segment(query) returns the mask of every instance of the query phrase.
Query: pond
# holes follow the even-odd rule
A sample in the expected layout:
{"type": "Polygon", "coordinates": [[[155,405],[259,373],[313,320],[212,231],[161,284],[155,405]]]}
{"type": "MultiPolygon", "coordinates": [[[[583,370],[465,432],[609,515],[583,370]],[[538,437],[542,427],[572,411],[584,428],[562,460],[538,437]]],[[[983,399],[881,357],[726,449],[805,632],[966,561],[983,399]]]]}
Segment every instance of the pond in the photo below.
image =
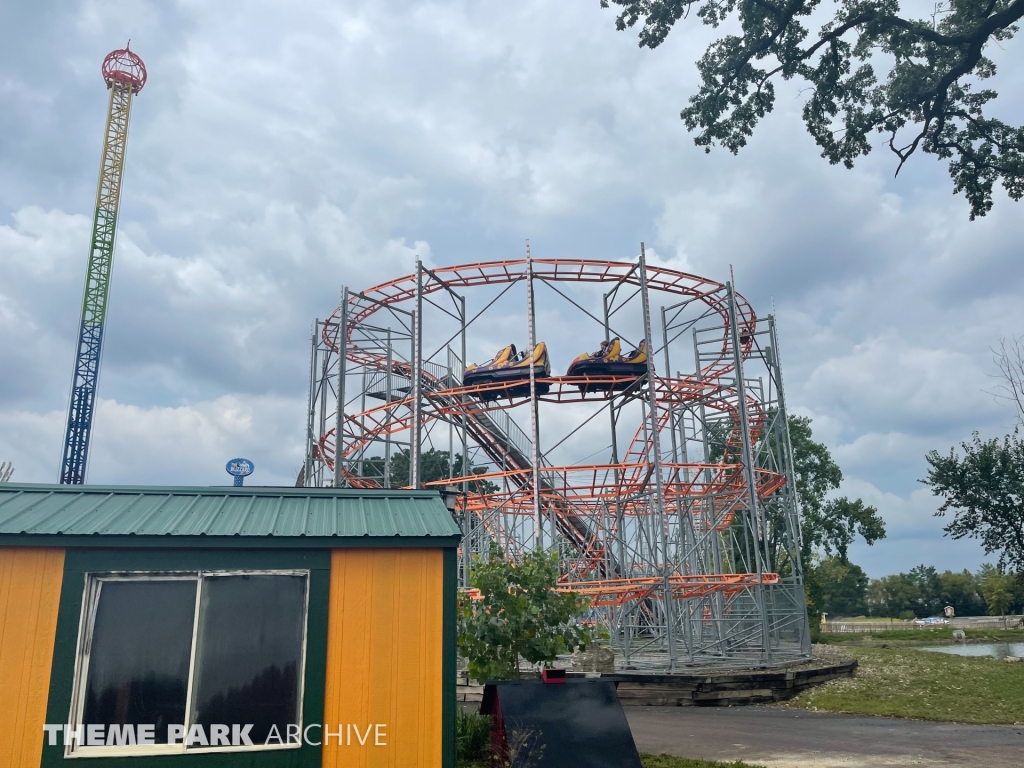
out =
{"type": "Polygon", "coordinates": [[[960,644],[921,648],[921,650],[964,656],[979,657],[991,657],[1000,659],[1009,656],[1024,657],[1024,643],[1007,643],[974,644],[960,644]]]}

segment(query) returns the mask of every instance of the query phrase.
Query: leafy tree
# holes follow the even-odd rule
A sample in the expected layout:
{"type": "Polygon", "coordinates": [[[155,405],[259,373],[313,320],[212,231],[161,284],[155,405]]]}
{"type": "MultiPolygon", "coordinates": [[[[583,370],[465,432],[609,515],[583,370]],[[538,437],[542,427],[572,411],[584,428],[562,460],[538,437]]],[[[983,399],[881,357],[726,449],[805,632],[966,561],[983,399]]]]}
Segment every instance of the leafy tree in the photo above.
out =
{"type": "Polygon", "coordinates": [[[901,13],[898,0],[840,0],[832,19],[813,35],[803,21],[818,9],[821,0],[601,0],[602,7],[621,6],[615,25],[620,31],[642,22],[640,46],[654,49],[664,41],[676,22],[694,12],[706,26],[738,28],[739,34],[727,34],[711,44],[697,64],[703,84],[680,115],[690,131],[698,131],[694,142],[707,150],[719,143],[735,153],[747,142],[759,120],[774,109],[776,79],[803,78],[809,85],[802,115],[807,129],[829,162],[851,168],[857,158],[870,152],[872,134],[883,134],[897,161],[896,173],[918,149],[948,161],[955,193],[963,192],[970,205],[972,219],[991,210],[993,185],[999,181],[1014,201],[1024,196],[1024,130],[984,115],[985,107],[998,96],[994,90],[977,86],[994,75],[997,67],[985,54],[986,46],[1011,40],[1024,13],[1024,0],[952,0],[936,4],[931,18],[917,19],[901,13]],[[877,72],[870,61],[877,52],[888,62],[888,73],[877,72]]]}
{"type": "MultiPolygon", "coordinates": [[[[457,477],[463,476],[463,456],[457,453],[454,458],[453,471],[449,474],[449,451],[430,449],[421,453],[420,468],[421,482],[427,483],[445,479],[450,476],[457,477]]],[[[391,458],[390,475],[390,484],[392,488],[408,487],[410,475],[410,452],[406,449],[395,453],[391,458]]],[[[380,479],[384,474],[384,459],[378,456],[364,460],[362,476],[380,479]]],[[[490,493],[498,490],[498,486],[487,480],[478,480],[469,482],[469,491],[476,493],[490,493]]],[[[486,473],[487,467],[470,465],[470,474],[478,475],[486,473]]]]}
{"type": "Polygon", "coordinates": [[[966,569],[960,573],[946,571],[938,575],[940,585],[942,606],[951,605],[958,616],[973,616],[985,613],[985,602],[979,587],[979,580],[966,569]]]}
{"type": "Polygon", "coordinates": [[[459,606],[458,646],[460,654],[468,659],[470,677],[477,680],[518,678],[520,656],[532,664],[548,664],[560,654],[584,648],[595,639],[595,630],[580,621],[588,610],[589,600],[572,593],[555,591],[559,575],[557,554],[540,550],[528,552],[518,564],[510,562],[497,544],[492,542],[487,559],[478,559],[472,570],[471,586],[481,591],[479,599],[462,596],[459,606]]]}
{"type": "MultiPolygon", "coordinates": [[[[829,499],[828,494],[840,486],[843,476],[825,444],[814,441],[809,417],[789,416],[788,423],[801,522],[802,544],[801,554],[809,613],[814,626],[821,611],[829,612],[822,601],[833,587],[834,572],[817,573],[816,561],[836,558],[843,563],[847,562],[849,546],[860,536],[870,545],[885,537],[885,525],[877,509],[859,499],[851,500],[846,496],[829,499]]],[[[782,537],[785,527],[781,510],[769,507],[768,534],[773,567],[785,576],[791,573],[792,565],[789,561],[782,537]]],[[[722,461],[731,426],[730,422],[721,422],[710,429],[710,462],[722,461]]],[[[760,446],[755,453],[762,456],[774,453],[776,446],[760,446]]],[[[745,516],[737,516],[734,525],[747,525],[745,516]]],[[[764,434],[762,440],[775,441],[774,435],[764,434]]]]}
{"type": "Polygon", "coordinates": [[[1008,610],[1015,611],[1024,609],[1024,577],[1003,574],[992,564],[984,564],[976,575],[966,570],[959,573],[947,571],[938,574],[934,568],[921,565],[906,573],[894,574],[870,581],[867,592],[867,602],[870,615],[891,618],[900,617],[913,618],[940,615],[945,605],[951,605],[958,616],[981,615],[985,613],[1000,615],[1008,610]]]}
{"type": "Polygon", "coordinates": [[[987,554],[999,553],[998,568],[1024,572],[1024,443],[1015,432],[1001,440],[982,441],[976,432],[971,443],[961,443],[964,455],[961,459],[952,448],[948,456],[941,455],[936,451],[929,452],[926,458],[930,466],[927,477],[923,482],[931,487],[934,495],[944,497],[944,502],[935,515],[942,516],[951,511],[954,517],[944,528],[945,533],[956,539],[968,537],[979,538],[987,554]]]}
{"type": "Polygon", "coordinates": [[[826,446],[813,440],[810,418],[790,415],[789,427],[797,489],[799,496],[805,561],[810,562],[812,554],[819,548],[829,557],[834,555],[844,561],[848,558],[848,549],[859,534],[869,545],[885,537],[885,525],[876,508],[866,505],[859,499],[851,501],[846,497],[827,499],[827,493],[838,488],[843,478],[842,473],[826,446]]]}
{"type": "Polygon", "coordinates": [[[907,576],[917,589],[917,596],[912,602],[911,608],[917,617],[935,616],[942,613],[943,608],[941,580],[935,567],[922,565],[911,569],[907,576]]]}
{"type": "Polygon", "coordinates": [[[906,574],[901,573],[872,580],[869,585],[867,598],[871,614],[879,617],[896,618],[905,615],[914,616],[913,606],[920,601],[919,586],[906,574]]]}
{"type": "Polygon", "coordinates": [[[1019,613],[1024,612],[1024,573],[1003,573],[995,566],[987,562],[982,564],[975,578],[978,584],[978,589],[984,597],[985,603],[985,612],[991,615],[1001,615],[1008,612],[1013,613],[1019,613]],[[1010,604],[1005,604],[999,593],[1003,591],[1008,592],[1010,596],[1010,604]]]}
{"type": "MultiPolygon", "coordinates": [[[[807,573],[817,556],[847,558],[849,547],[859,534],[869,545],[885,537],[885,525],[876,508],[866,505],[859,499],[853,500],[843,497],[828,499],[828,494],[840,486],[844,476],[826,446],[813,440],[810,417],[790,416],[788,420],[802,531],[802,560],[807,573]]],[[[769,508],[768,533],[772,566],[785,576],[792,571],[783,542],[784,523],[781,511],[769,508]]],[[[709,427],[709,459],[712,463],[722,461],[730,437],[731,423],[723,421],[709,427]]],[[[772,442],[770,446],[759,445],[754,455],[763,456],[777,453],[776,436],[768,431],[760,439],[772,442]]],[[[746,518],[738,515],[734,525],[746,525],[746,518]]]]}
{"type": "Polygon", "coordinates": [[[919,565],[908,572],[884,577],[871,583],[869,587],[869,600],[874,614],[887,617],[896,617],[907,614],[921,618],[941,614],[943,607],[941,579],[934,567],[919,565]]]}
{"type": "Polygon", "coordinates": [[[1014,580],[1009,575],[995,573],[985,578],[981,583],[981,588],[990,615],[1005,615],[1013,601],[1013,594],[1014,580]]]}
{"type": "Polygon", "coordinates": [[[866,612],[866,597],[869,580],[863,569],[854,564],[837,557],[823,559],[813,570],[814,576],[808,581],[807,589],[811,603],[821,609],[819,610],[834,617],[860,615],[866,612]]]}

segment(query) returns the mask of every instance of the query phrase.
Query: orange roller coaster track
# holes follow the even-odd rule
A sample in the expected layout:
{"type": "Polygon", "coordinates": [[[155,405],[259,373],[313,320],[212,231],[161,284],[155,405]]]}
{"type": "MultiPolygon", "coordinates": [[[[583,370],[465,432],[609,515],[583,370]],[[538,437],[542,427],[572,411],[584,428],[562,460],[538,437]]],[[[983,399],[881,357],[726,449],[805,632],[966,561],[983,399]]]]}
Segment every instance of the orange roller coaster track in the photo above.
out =
{"type": "MultiPolygon", "coordinates": [[[[313,327],[307,453],[299,483],[379,488],[393,481],[392,450],[402,453],[411,465],[408,479],[396,483],[456,492],[455,513],[464,530],[459,573],[463,588],[470,586],[474,559],[496,541],[513,560],[532,548],[557,549],[562,571],[561,588],[587,596],[624,660],[656,666],[715,662],[770,664],[805,656],[809,653],[792,464],[774,317],[761,320],[731,285],[648,263],[642,253],[638,262],[533,258],[428,268],[417,262],[416,272],[359,292],[345,288],[339,308],[313,327]],[[517,285],[522,285],[527,319],[535,318],[533,285],[546,285],[570,315],[646,351],[645,375],[531,375],[513,388],[505,380],[463,384],[468,333],[517,285]],[[540,441],[540,405],[549,408],[567,405],[608,412],[611,447],[607,462],[556,464],[540,441]],[[420,468],[426,440],[448,429],[448,477],[423,479],[420,468]],[[606,289],[600,310],[593,301],[591,284],[606,289]],[[635,419],[620,449],[619,433],[629,418],[635,419]],[[654,301],[660,301],[660,339],[656,337],[654,301]],[[468,302],[478,295],[482,306],[471,318],[468,302]],[[527,430],[515,417],[532,412],[527,430]]],[[[538,322],[536,339],[545,339],[545,328],[538,322]]]]}

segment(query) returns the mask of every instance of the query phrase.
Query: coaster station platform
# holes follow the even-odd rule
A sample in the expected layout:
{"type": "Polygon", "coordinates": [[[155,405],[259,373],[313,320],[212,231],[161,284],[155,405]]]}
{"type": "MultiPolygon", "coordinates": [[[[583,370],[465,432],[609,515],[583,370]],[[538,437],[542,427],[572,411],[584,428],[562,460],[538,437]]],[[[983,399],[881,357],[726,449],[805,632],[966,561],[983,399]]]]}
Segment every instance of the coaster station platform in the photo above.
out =
{"type": "Polygon", "coordinates": [[[306,459],[297,482],[309,486],[391,487],[396,467],[409,468],[397,484],[412,488],[435,487],[457,497],[456,514],[465,533],[458,566],[461,586],[469,588],[474,559],[496,541],[512,559],[533,548],[556,549],[564,588],[591,598],[591,619],[605,628],[621,668],[663,670],[693,665],[772,666],[811,658],[800,554],[800,530],[776,325],[771,314],[762,320],[733,286],[649,263],[642,247],[636,262],[559,259],[526,259],[429,268],[418,262],[414,273],[359,292],[344,287],[338,309],[312,327],[306,459]],[[513,391],[506,382],[463,385],[471,333],[527,338],[532,351],[548,330],[563,334],[590,325],[601,339],[647,349],[647,373],[640,376],[539,376],[533,368],[513,391]],[[558,439],[549,438],[556,407],[589,414],[558,439]],[[567,461],[573,441],[605,445],[601,463],[567,461]],[[446,477],[424,481],[423,458],[426,451],[447,455],[446,477]],[[538,289],[553,297],[540,314],[548,323],[555,303],[563,328],[537,328],[538,289]]]}

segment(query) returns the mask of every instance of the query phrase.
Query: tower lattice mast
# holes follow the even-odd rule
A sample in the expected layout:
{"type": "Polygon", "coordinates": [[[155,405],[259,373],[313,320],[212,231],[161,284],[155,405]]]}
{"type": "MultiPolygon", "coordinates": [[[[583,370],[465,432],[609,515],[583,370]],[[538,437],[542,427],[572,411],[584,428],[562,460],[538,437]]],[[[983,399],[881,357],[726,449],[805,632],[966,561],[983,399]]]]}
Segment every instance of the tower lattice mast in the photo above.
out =
{"type": "Polygon", "coordinates": [[[107,54],[103,62],[102,74],[109,90],[109,103],[81,319],[59,482],[65,484],[80,484],[84,482],[91,434],[113,256],[119,203],[132,99],[146,84],[147,74],[143,61],[127,47],[107,54]]]}

